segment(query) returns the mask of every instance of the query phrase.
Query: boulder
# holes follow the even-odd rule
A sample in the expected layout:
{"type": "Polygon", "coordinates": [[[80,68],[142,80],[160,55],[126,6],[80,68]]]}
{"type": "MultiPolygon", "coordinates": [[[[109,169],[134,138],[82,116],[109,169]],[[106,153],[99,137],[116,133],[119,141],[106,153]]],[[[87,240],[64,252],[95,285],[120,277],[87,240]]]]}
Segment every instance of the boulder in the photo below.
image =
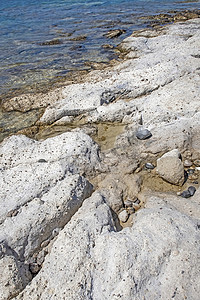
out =
{"type": "Polygon", "coordinates": [[[181,159],[181,155],[177,148],[173,150],[166,153],[160,158],[157,161],[157,172],[162,178],[170,183],[177,185],[183,185],[185,177],[184,176],[184,168],[183,163],[181,159]]]}

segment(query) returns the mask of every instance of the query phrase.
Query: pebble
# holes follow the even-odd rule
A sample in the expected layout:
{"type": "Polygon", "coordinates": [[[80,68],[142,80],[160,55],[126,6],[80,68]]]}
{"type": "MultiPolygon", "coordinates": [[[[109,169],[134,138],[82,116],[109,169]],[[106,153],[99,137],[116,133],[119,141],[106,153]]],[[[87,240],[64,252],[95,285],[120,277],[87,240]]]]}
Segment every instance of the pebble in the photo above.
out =
{"type": "Polygon", "coordinates": [[[136,133],[136,137],[141,140],[144,140],[149,138],[153,136],[152,135],[151,132],[147,129],[138,129],[136,133]]]}
{"type": "Polygon", "coordinates": [[[192,186],[191,186],[187,189],[189,190],[184,191],[181,193],[179,195],[184,198],[189,198],[195,194],[196,190],[196,188],[192,186]]]}
{"type": "Polygon", "coordinates": [[[188,189],[188,191],[192,197],[195,193],[196,191],[196,188],[192,186],[191,185],[188,189]]]}
{"type": "Polygon", "coordinates": [[[196,171],[193,169],[188,169],[187,172],[188,174],[192,174],[196,171]]]}
{"type": "Polygon", "coordinates": [[[198,167],[200,167],[200,159],[199,161],[198,159],[194,161],[194,165],[198,167]]]}
{"type": "Polygon", "coordinates": [[[187,167],[191,167],[193,163],[189,160],[185,160],[184,162],[184,166],[187,167]]]}
{"type": "Polygon", "coordinates": [[[146,163],[145,166],[145,168],[150,169],[154,169],[156,167],[154,165],[150,163],[146,163]]]}
{"type": "Polygon", "coordinates": [[[128,210],[124,210],[120,212],[118,216],[119,220],[124,223],[128,220],[129,215],[127,211],[128,210]]]}
{"type": "Polygon", "coordinates": [[[193,175],[189,175],[188,178],[190,180],[197,180],[198,179],[198,175],[192,174],[193,175]]]}
{"type": "Polygon", "coordinates": [[[179,195],[184,198],[188,198],[192,196],[191,195],[189,191],[187,190],[188,191],[184,191],[179,195]]]}
{"type": "Polygon", "coordinates": [[[38,162],[41,163],[45,163],[48,162],[44,159],[39,159],[38,162]]]}
{"type": "Polygon", "coordinates": [[[132,207],[133,202],[129,200],[125,200],[124,203],[125,207],[132,207]]]}

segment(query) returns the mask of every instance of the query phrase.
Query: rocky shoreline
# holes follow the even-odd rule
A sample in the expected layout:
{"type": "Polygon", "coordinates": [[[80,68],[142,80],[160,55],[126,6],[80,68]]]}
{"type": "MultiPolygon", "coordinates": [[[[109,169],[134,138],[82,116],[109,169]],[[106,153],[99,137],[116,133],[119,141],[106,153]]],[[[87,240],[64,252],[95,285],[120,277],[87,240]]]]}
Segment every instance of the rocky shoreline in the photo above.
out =
{"type": "Polygon", "coordinates": [[[103,70],[94,70],[85,77],[83,82],[68,85],[52,94],[21,97],[16,97],[2,104],[5,111],[29,111],[42,108],[41,115],[33,126],[5,139],[0,145],[1,198],[0,233],[0,299],[89,299],[99,300],[106,299],[153,299],[199,299],[199,271],[200,187],[200,104],[199,100],[200,64],[200,18],[140,31],[125,39],[120,47],[125,59],[121,62],[103,70]]]}

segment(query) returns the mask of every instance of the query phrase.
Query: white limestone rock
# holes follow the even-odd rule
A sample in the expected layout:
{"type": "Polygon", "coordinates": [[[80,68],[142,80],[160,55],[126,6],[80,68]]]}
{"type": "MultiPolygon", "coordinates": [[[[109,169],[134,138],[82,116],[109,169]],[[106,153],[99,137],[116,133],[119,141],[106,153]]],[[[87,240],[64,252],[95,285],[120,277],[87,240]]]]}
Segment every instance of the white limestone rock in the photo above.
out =
{"type": "Polygon", "coordinates": [[[36,198],[32,198],[24,204],[19,207],[16,215],[12,217],[7,217],[0,226],[0,240],[6,241],[9,247],[14,250],[21,259],[27,259],[39,248],[43,241],[53,238],[53,230],[56,228],[61,228],[69,221],[72,216],[79,208],[85,199],[91,195],[93,189],[91,184],[85,179],[77,175],[71,175],[67,175],[54,186],[44,191],[41,195],[36,198]]]}
{"type": "Polygon", "coordinates": [[[31,258],[35,255],[54,238],[61,228],[63,228],[73,215],[80,207],[85,199],[90,196],[93,190],[93,186],[82,176],[76,173],[90,173],[98,166],[99,162],[98,147],[89,136],[81,132],[76,131],[38,142],[30,139],[24,136],[13,136],[5,140],[0,146],[1,157],[0,158],[0,204],[1,208],[0,217],[0,241],[6,244],[10,252],[0,257],[0,266],[5,271],[5,275],[2,280],[0,289],[3,296],[0,299],[7,299],[8,295],[14,295],[23,289],[27,283],[31,280],[29,271],[26,271],[31,258]],[[12,266],[10,273],[9,265],[12,266]]]}
{"type": "MultiPolygon", "coordinates": [[[[125,103],[117,104],[110,101],[105,101],[104,96],[107,91],[111,91],[111,95],[116,95],[117,101],[125,99],[132,100],[137,98],[151,93],[157,90],[158,94],[162,88],[176,81],[174,85],[179,84],[179,80],[184,76],[193,77],[193,73],[198,70],[199,60],[197,50],[199,47],[199,32],[200,24],[199,20],[192,20],[182,24],[169,26],[163,31],[161,30],[160,35],[151,38],[143,37],[130,37],[125,40],[124,47],[134,52],[138,52],[138,57],[135,59],[129,59],[119,64],[109,71],[98,72],[98,75],[91,73],[91,81],[79,84],[69,85],[63,89],[63,99],[58,101],[47,108],[39,123],[52,123],[60,119],[65,116],[76,116],[83,113],[88,114],[88,122],[95,122],[100,119],[113,119],[113,113],[122,119],[125,115],[124,110],[128,110],[129,104],[125,103]],[[124,111],[120,113],[120,105],[124,111]],[[113,107],[114,111],[110,116],[113,107]],[[108,104],[109,108],[105,108],[108,104]],[[189,34],[192,37],[188,38],[189,34]]],[[[193,88],[189,90],[185,87],[189,94],[193,94],[193,88]]],[[[180,88],[176,88],[175,93],[180,93],[180,88]]],[[[167,88],[165,93],[168,99],[167,91],[172,91],[167,88]]],[[[154,99],[153,105],[158,104],[154,99]]],[[[194,91],[193,99],[196,93],[194,91]]],[[[182,96],[185,97],[183,92],[182,96]]],[[[177,106],[179,101],[177,100],[177,106]]]]}
{"type": "Polygon", "coordinates": [[[80,130],[75,130],[77,131],[67,132],[62,134],[42,141],[36,141],[22,135],[11,136],[3,141],[0,146],[0,169],[2,170],[11,168],[22,164],[27,165],[27,164],[51,162],[59,161],[61,165],[65,170],[69,170],[73,173],[84,172],[90,172],[99,164],[99,147],[91,138],[80,130]]]}
{"type": "Polygon", "coordinates": [[[14,251],[12,251],[5,242],[0,242],[0,275],[1,273],[0,280],[0,299],[3,300],[11,299],[11,298],[19,293],[27,284],[32,278],[32,276],[28,269],[28,265],[26,265],[22,262],[18,260],[14,251]]]}
{"type": "Polygon", "coordinates": [[[45,123],[50,124],[59,119],[65,116],[75,116],[88,111],[93,110],[97,107],[101,105],[101,95],[104,90],[99,83],[95,84],[91,83],[83,83],[77,84],[70,85],[64,88],[62,92],[63,94],[63,99],[52,105],[47,108],[44,114],[40,120],[41,123],[45,123]]]}
{"type": "Polygon", "coordinates": [[[30,139],[24,136],[13,136],[5,140],[0,146],[0,187],[0,204],[2,208],[0,214],[0,224],[4,221],[7,215],[11,216],[16,213],[19,208],[25,205],[35,198],[40,198],[52,188],[55,188],[56,184],[61,184],[66,175],[72,173],[91,173],[94,169],[98,167],[100,161],[98,151],[98,147],[89,136],[81,132],[69,132],[59,136],[38,142],[30,139]]]}
{"type": "Polygon", "coordinates": [[[143,209],[136,213],[133,228],[126,228],[119,232],[115,230],[110,210],[100,195],[95,193],[92,197],[86,200],[83,205],[61,232],[54,244],[51,252],[46,258],[42,269],[39,273],[16,299],[50,299],[82,300],[92,299],[96,300],[131,299],[143,299],[144,295],[150,300],[161,299],[169,300],[175,295],[177,299],[190,298],[198,300],[200,291],[199,282],[199,253],[197,242],[199,231],[195,220],[176,210],[173,206],[167,205],[161,199],[153,197],[149,208],[143,209]]]}
{"type": "Polygon", "coordinates": [[[174,149],[169,152],[165,153],[162,157],[157,160],[157,173],[165,180],[173,184],[178,185],[182,185],[184,182],[184,168],[183,163],[181,159],[181,155],[178,149],[174,149]]]}

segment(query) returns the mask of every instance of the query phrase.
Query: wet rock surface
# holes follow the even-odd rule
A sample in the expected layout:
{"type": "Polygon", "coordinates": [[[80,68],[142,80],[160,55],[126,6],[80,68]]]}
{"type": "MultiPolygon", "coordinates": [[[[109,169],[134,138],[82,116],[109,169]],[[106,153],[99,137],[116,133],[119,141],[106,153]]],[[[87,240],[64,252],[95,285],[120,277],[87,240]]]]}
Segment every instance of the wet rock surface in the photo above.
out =
{"type": "Polygon", "coordinates": [[[115,30],[111,30],[104,35],[108,38],[114,38],[119,36],[126,32],[126,30],[120,29],[113,29],[115,30]]]}
{"type": "Polygon", "coordinates": [[[7,109],[27,110],[49,104],[39,121],[33,125],[37,128],[36,140],[22,135],[14,135],[4,140],[0,145],[0,268],[3,275],[0,280],[0,299],[77,299],[88,300],[141,299],[145,297],[149,300],[162,299],[199,299],[199,248],[198,250],[200,208],[199,204],[200,194],[199,182],[200,150],[199,76],[200,60],[198,56],[200,24],[198,18],[184,23],[178,23],[158,29],[144,31],[126,38],[120,46],[128,51],[122,62],[107,70],[91,72],[85,82],[68,85],[57,93],[57,97],[36,98],[31,102],[29,97],[25,99],[25,104],[23,109],[23,98],[4,104],[7,109]]]}

